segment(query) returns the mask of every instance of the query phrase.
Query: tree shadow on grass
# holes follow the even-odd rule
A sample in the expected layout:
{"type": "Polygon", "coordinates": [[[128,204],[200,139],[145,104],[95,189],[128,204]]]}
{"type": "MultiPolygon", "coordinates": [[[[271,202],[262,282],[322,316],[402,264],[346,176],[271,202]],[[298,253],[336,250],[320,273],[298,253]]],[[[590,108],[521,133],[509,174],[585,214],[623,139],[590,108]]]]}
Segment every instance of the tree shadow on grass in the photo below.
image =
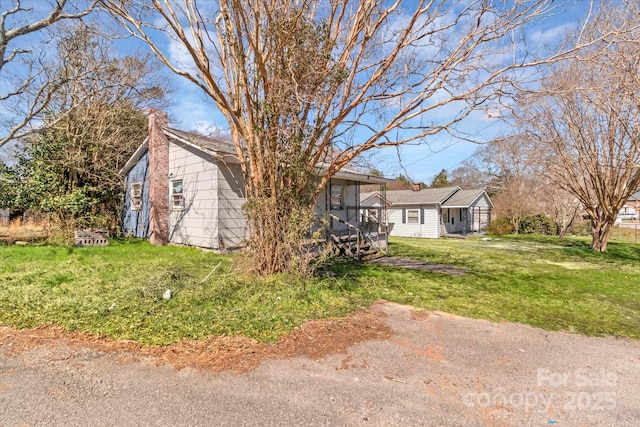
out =
{"type": "Polygon", "coordinates": [[[575,241],[560,242],[565,246],[564,253],[577,256],[585,259],[596,260],[630,262],[636,262],[640,261],[640,245],[621,242],[608,242],[607,252],[598,252],[593,250],[589,244],[575,241]]]}

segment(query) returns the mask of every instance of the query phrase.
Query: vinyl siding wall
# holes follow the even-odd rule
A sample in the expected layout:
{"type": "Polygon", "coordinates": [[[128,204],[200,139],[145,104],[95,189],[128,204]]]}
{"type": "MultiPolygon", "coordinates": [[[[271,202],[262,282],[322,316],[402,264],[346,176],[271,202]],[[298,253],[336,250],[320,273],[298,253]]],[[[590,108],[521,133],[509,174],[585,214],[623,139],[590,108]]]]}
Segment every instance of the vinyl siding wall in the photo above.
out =
{"type": "Polygon", "coordinates": [[[490,206],[489,200],[488,200],[487,196],[484,195],[480,198],[479,198],[473,206],[478,207],[482,207],[489,208],[490,206]]]}
{"type": "Polygon", "coordinates": [[[242,245],[246,239],[247,235],[247,226],[245,217],[242,211],[242,206],[245,202],[244,191],[244,180],[240,165],[236,164],[225,164],[221,162],[218,165],[218,192],[219,196],[218,205],[219,211],[218,226],[219,234],[225,249],[234,248],[242,245]]]}
{"type": "Polygon", "coordinates": [[[218,169],[216,161],[212,157],[181,143],[172,140],[169,144],[169,191],[173,190],[171,181],[183,180],[183,188],[184,208],[175,210],[170,199],[169,229],[171,243],[218,249],[218,169]]]}
{"type": "Polygon", "coordinates": [[[438,213],[438,205],[424,205],[422,206],[396,206],[388,208],[388,219],[391,226],[392,223],[390,235],[393,236],[416,237],[431,238],[440,238],[440,219],[438,213]],[[418,223],[409,223],[407,211],[418,209],[418,223]],[[403,224],[403,212],[404,211],[405,221],[403,224]]]}

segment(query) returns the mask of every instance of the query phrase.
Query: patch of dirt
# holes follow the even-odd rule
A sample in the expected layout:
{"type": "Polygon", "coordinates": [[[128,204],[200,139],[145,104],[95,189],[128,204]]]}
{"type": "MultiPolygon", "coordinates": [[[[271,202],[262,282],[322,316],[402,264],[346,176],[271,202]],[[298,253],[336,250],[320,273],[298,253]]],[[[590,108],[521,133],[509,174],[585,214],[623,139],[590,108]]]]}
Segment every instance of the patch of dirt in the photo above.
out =
{"type": "Polygon", "coordinates": [[[368,261],[373,264],[397,267],[414,270],[437,272],[454,276],[462,276],[470,270],[465,267],[459,267],[434,263],[411,259],[388,256],[368,261]]]}
{"type": "Polygon", "coordinates": [[[266,360],[288,358],[303,356],[314,359],[320,359],[329,355],[345,353],[347,348],[360,342],[378,339],[388,339],[391,335],[391,328],[384,323],[383,318],[387,316],[380,311],[368,310],[359,310],[349,317],[308,321],[282,338],[275,344],[266,344],[242,336],[214,336],[201,341],[187,340],[165,346],[144,346],[132,341],[119,341],[78,331],[68,331],[58,326],[51,325],[30,329],[19,330],[11,327],[0,327],[0,346],[6,349],[10,349],[9,353],[16,355],[40,346],[64,344],[73,350],[77,350],[89,348],[96,351],[119,354],[123,363],[144,358],[150,360],[157,365],[169,365],[176,369],[181,369],[186,367],[217,372],[229,370],[244,372],[254,369],[266,360]]]}

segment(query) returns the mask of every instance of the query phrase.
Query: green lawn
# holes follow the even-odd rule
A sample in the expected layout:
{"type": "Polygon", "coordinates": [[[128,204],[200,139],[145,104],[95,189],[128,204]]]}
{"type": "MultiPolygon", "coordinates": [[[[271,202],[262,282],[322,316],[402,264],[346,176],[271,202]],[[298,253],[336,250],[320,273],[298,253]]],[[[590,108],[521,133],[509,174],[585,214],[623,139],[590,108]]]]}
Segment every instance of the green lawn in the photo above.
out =
{"type": "Polygon", "coordinates": [[[135,340],[143,344],[164,344],[184,339],[200,339],[209,335],[238,334],[272,342],[306,319],[346,315],[381,298],[433,310],[439,310],[470,317],[521,322],[553,330],[565,330],[594,335],[612,335],[640,338],[640,245],[612,242],[606,255],[591,252],[586,241],[511,236],[491,239],[445,240],[393,239],[391,249],[394,255],[470,268],[466,275],[460,277],[388,267],[343,262],[332,265],[335,276],[303,281],[283,275],[269,278],[249,277],[236,269],[233,256],[222,256],[191,249],[172,247],[153,247],[142,241],[115,241],[109,247],[75,248],[44,246],[0,246],[0,324],[27,327],[55,323],[69,329],[79,329],[114,338],[135,340]],[[173,296],[168,302],[161,298],[166,289],[171,289],[173,296]]]}

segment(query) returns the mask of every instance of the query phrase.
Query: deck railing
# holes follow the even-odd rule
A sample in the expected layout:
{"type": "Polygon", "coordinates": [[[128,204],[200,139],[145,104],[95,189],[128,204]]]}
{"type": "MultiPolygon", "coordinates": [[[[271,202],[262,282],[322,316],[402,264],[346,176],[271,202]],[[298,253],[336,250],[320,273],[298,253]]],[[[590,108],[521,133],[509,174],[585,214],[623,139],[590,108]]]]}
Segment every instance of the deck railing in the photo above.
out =
{"type": "Polygon", "coordinates": [[[362,228],[352,224],[330,213],[328,215],[330,219],[344,225],[343,230],[335,230],[333,226],[330,226],[331,238],[338,246],[345,245],[349,248],[344,252],[349,256],[362,260],[362,257],[366,255],[364,248],[370,249],[372,247],[378,252],[382,252],[388,256],[388,250],[386,226],[376,222],[375,231],[371,230],[367,231],[362,228]],[[355,242],[355,253],[352,249],[355,242]]]}

